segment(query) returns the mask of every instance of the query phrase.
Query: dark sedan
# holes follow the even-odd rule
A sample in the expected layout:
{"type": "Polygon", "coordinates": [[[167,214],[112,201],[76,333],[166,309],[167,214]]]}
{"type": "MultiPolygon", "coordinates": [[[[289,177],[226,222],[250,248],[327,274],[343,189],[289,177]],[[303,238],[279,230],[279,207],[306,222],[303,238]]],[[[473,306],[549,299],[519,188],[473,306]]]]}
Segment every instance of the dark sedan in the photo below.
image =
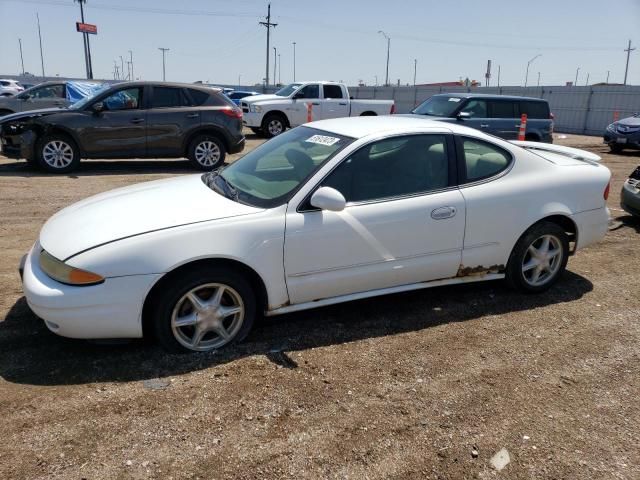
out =
{"type": "Polygon", "coordinates": [[[3,155],[14,158],[21,158],[50,172],[65,173],[76,169],[81,158],[189,158],[194,166],[202,170],[211,170],[222,164],[227,153],[241,152],[245,141],[242,131],[242,111],[222,94],[211,88],[171,83],[127,82],[115,85],[93,97],[81,101],[66,109],[46,109],[8,115],[0,119],[0,137],[3,155]]]}
{"type": "Polygon", "coordinates": [[[640,114],[634,114],[633,116],[619,120],[607,126],[603,136],[605,142],[613,153],[618,153],[625,149],[640,149],[640,114]]]}
{"type": "Polygon", "coordinates": [[[640,166],[638,166],[630,175],[624,184],[621,193],[621,207],[627,212],[637,217],[640,217],[640,166]]]}

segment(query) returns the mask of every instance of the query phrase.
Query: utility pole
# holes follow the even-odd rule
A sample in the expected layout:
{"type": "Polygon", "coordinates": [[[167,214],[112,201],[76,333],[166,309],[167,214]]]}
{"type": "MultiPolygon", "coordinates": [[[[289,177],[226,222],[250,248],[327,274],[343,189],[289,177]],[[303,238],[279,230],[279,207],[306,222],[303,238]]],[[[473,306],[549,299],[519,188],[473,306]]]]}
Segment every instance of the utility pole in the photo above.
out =
{"type": "Polygon", "coordinates": [[[277,48],[275,47],[273,47],[274,53],[274,62],[273,81],[274,85],[278,84],[277,83],[277,74],[276,76],[277,68],[277,48]]]}
{"type": "MultiPolygon", "coordinates": [[[[88,79],[93,79],[92,64],[91,58],[89,37],[87,33],[83,32],[83,36],[85,55],[86,70],[86,74],[88,79]]],[[[83,3],[86,3],[87,0],[73,0],[78,2],[80,6],[81,15],[81,19],[82,23],[85,23],[83,7],[83,3]]]]}
{"type": "Polygon", "coordinates": [[[580,67],[578,67],[576,71],[575,82],[574,81],[574,86],[577,86],[578,79],[578,75],[580,70],[580,67]]]}
{"type": "Polygon", "coordinates": [[[241,85],[241,74],[239,74],[238,77],[238,89],[240,89],[241,85]]]}
{"type": "Polygon", "coordinates": [[[530,64],[536,59],[542,55],[540,54],[538,54],[528,61],[526,69],[525,82],[524,86],[527,87],[528,81],[528,73],[530,64]]]}
{"type": "Polygon", "coordinates": [[[540,72],[538,72],[537,87],[541,86],[540,85],[540,72]]]}
{"type": "Polygon", "coordinates": [[[497,82],[497,87],[500,87],[500,79],[501,69],[501,65],[498,65],[498,69],[497,82]]]}
{"type": "Polygon", "coordinates": [[[586,85],[588,86],[589,78],[590,74],[588,71],[585,84],[586,85]]]}
{"type": "Polygon", "coordinates": [[[375,86],[378,86],[378,77],[377,75],[373,75],[375,76],[375,86]]]}
{"type": "Polygon", "coordinates": [[[268,86],[269,84],[269,60],[270,50],[269,46],[270,40],[270,28],[276,28],[277,24],[271,22],[270,7],[270,2],[268,5],[268,13],[266,18],[266,22],[259,22],[259,24],[265,26],[267,29],[266,57],[266,70],[265,85],[268,86]]]}
{"type": "Polygon", "coordinates": [[[121,61],[121,70],[123,78],[124,78],[124,65],[123,58],[124,57],[120,56],[119,57],[121,61]]]}
{"type": "Polygon", "coordinates": [[[417,66],[417,59],[414,59],[414,72],[413,85],[415,88],[416,84],[416,80],[417,66]]]}
{"type": "Polygon", "coordinates": [[[133,81],[132,74],[132,65],[130,61],[127,61],[127,77],[129,81],[133,81]]]}
{"type": "Polygon", "coordinates": [[[278,53],[278,84],[281,84],[281,55],[282,54],[278,53]]]}
{"type": "Polygon", "coordinates": [[[44,64],[43,56],[42,39],[40,25],[39,19],[39,15],[37,12],[37,21],[39,38],[40,50],[41,61],[42,75],[43,79],[45,77],[44,64]]]}
{"type": "Polygon", "coordinates": [[[384,31],[380,30],[377,32],[381,34],[387,39],[387,49],[386,70],[386,75],[385,86],[389,86],[389,67],[390,45],[390,41],[391,39],[384,31]]]}
{"type": "Polygon", "coordinates": [[[132,50],[128,50],[128,51],[130,55],[130,62],[129,60],[131,67],[131,80],[134,81],[135,81],[134,71],[132,54],[132,50]]]}
{"type": "Polygon", "coordinates": [[[22,75],[24,76],[25,71],[24,67],[23,54],[22,47],[21,38],[19,38],[19,46],[21,62],[22,70],[22,75]]]}
{"type": "Polygon", "coordinates": [[[631,48],[631,40],[629,40],[627,49],[623,50],[628,53],[627,54],[626,65],[625,70],[624,81],[624,85],[628,84],[627,83],[627,78],[629,63],[630,53],[637,48],[631,48]]]}
{"type": "Polygon", "coordinates": [[[296,42],[293,42],[293,80],[295,83],[296,75],[296,42]]]}
{"type": "Polygon", "coordinates": [[[610,71],[607,71],[606,84],[608,84],[609,83],[609,79],[610,71]]]}
{"type": "Polygon", "coordinates": [[[163,67],[163,81],[167,80],[166,79],[165,70],[165,57],[166,51],[169,51],[169,48],[165,48],[159,47],[158,49],[162,51],[163,67]]]}

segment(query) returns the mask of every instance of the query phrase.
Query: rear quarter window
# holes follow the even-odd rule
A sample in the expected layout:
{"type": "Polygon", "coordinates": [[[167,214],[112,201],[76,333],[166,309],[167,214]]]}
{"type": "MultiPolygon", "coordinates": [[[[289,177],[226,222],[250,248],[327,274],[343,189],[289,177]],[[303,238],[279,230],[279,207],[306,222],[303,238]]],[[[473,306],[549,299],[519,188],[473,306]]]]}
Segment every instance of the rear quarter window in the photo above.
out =
{"type": "Polygon", "coordinates": [[[498,146],[488,142],[474,138],[466,137],[457,137],[456,141],[457,143],[459,169],[462,174],[460,180],[461,184],[479,181],[492,177],[506,170],[512,162],[512,156],[508,151],[498,146]]]}
{"type": "Polygon", "coordinates": [[[192,89],[188,89],[188,92],[192,100],[192,104],[195,106],[200,106],[204,104],[209,98],[210,95],[200,90],[192,89]]]}
{"type": "Polygon", "coordinates": [[[512,101],[499,100],[489,101],[489,112],[491,118],[515,118],[518,116],[517,107],[516,103],[512,101]]]}
{"type": "Polygon", "coordinates": [[[549,107],[547,102],[537,101],[521,101],[520,104],[520,114],[527,114],[527,117],[531,119],[549,119],[550,117],[549,107]]]}

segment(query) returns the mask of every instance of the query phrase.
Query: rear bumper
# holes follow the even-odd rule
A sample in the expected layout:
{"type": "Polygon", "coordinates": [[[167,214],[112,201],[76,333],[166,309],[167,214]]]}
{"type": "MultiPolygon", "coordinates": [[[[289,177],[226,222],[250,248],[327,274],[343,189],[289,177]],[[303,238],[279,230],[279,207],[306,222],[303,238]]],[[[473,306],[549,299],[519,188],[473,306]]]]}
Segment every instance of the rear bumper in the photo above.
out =
{"type": "Polygon", "coordinates": [[[608,208],[604,207],[602,208],[578,213],[571,216],[577,227],[577,239],[576,250],[580,249],[597,242],[603,239],[608,230],[610,215],[608,208]]]}

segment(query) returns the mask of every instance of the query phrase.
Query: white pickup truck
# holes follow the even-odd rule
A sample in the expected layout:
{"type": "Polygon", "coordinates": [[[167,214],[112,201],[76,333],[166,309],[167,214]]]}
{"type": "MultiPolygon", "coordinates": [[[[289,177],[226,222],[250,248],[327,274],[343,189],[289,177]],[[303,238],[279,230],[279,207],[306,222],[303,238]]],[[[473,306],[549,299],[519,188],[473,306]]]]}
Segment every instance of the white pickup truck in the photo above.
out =
{"type": "Polygon", "coordinates": [[[291,128],[308,122],[309,118],[313,121],[318,120],[354,116],[372,116],[393,114],[395,110],[394,100],[354,100],[350,98],[347,87],[340,83],[321,81],[312,82],[296,82],[284,87],[273,94],[257,95],[243,98],[240,103],[243,113],[243,124],[251,129],[254,133],[263,135],[269,138],[280,134],[287,128],[291,128]]]}

